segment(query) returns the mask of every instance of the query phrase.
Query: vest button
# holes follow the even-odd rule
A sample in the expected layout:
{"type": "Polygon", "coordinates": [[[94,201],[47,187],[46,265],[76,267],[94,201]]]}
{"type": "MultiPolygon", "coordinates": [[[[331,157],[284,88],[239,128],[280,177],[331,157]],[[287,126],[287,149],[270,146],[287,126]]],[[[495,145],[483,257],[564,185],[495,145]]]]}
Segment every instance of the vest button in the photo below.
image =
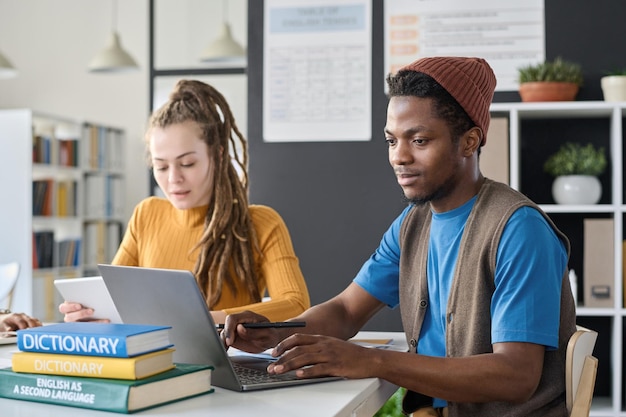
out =
{"type": "Polygon", "coordinates": [[[412,348],[416,347],[417,343],[418,342],[414,339],[410,339],[409,343],[411,347],[414,347],[412,348]]]}
{"type": "Polygon", "coordinates": [[[428,306],[428,302],[425,300],[421,300],[419,304],[420,308],[426,308],[428,306]]]}

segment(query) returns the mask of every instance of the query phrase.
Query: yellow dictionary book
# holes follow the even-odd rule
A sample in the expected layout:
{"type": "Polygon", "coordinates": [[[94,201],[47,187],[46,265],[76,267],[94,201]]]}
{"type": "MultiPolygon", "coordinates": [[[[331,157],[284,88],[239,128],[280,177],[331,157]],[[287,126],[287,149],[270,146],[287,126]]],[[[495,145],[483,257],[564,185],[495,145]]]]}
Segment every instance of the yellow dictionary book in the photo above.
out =
{"type": "Polygon", "coordinates": [[[84,377],[133,380],[140,379],[166,371],[174,367],[173,358],[174,349],[170,348],[129,358],[92,356],[30,352],[15,352],[11,358],[13,372],[24,373],[32,373],[54,375],[79,376],[84,377]]]}

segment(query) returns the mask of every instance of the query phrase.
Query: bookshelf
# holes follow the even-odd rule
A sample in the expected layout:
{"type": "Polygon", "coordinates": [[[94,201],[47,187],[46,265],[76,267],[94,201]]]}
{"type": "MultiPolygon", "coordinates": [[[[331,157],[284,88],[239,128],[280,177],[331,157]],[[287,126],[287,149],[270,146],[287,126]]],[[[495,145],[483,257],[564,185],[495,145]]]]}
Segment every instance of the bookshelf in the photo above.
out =
{"type": "Polygon", "coordinates": [[[119,243],[126,220],[123,216],[124,172],[122,153],[124,131],[117,128],[41,114],[29,109],[0,110],[0,176],[6,184],[0,219],[0,262],[19,261],[21,270],[14,293],[13,310],[27,312],[45,321],[57,321],[62,318],[56,309],[61,300],[53,285],[53,279],[97,275],[97,263],[106,263],[111,260],[119,243]]]}
{"type": "Polygon", "coordinates": [[[510,185],[527,195],[541,206],[569,238],[571,243],[570,268],[574,269],[577,276],[577,323],[600,332],[594,353],[600,360],[592,406],[591,417],[626,416],[626,394],[624,390],[626,383],[624,368],[626,354],[623,344],[626,323],[625,319],[623,267],[624,259],[623,242],[625,238],[624,219],[626,215],[625,182],[623,163],[625,159],[623,144],[625,135],[623,124],[626,113],[626,102],[614,103],[599,101],[577,101],[552,103],[493,103],[491,109],[493,117],[508,118],[508,134],[509,153],[508,164],[510,185]],[[543,162],[565,141],[585,143],[591,142],[606,149],[610,162],[606,173],[599,177],[603,188],[600,203],[593,205],[556,205],[551,195],[552,178],[543,172],[543,162]],[[601,302],[589,298],[589,286],[598,281],[608,286],[611,297],[601,302]],[[606,259],[613,260],[598,266],[597,258],[584,262],[589,248],[593,245],[612,251],[606,259]],[[587,226],[599,220],[612,226],[594,239],[587,226]]]}

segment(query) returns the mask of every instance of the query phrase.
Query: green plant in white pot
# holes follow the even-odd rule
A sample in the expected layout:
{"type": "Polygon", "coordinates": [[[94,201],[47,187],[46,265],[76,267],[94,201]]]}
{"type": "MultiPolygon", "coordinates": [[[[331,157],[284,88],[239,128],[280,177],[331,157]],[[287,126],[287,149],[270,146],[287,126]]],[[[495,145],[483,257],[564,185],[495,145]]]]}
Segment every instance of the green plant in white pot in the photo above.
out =
{"type": "Polygon", "coordinates": [[[552,194],[555,201],[559,204],[596,204],[600,199],[602,191],[601,183],[597,177],[605,171],[607,165],[607,161],[604,148],[600,147],[596,148],[590,143],[584,146],[578,143],[567,142],[561,146],[559,150],[548,158],[544,165],[544,171],[555,177],[552,187],[552,194]]]}

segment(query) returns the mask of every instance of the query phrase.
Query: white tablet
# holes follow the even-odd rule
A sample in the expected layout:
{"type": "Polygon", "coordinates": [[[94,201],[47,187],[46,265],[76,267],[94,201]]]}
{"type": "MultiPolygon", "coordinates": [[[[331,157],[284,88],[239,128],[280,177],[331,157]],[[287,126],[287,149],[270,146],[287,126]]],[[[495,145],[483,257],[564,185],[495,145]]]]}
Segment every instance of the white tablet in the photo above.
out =
{"type": "Polygon", "coordinates": [[[56,288],[63,297],[65,301],[79,303],[94,310],[94,318],[101,319],[109,319],[111,323],[122,323],[122,320],[102,277],[98,276],[96,277],[86,277],[78,278],[56,279],[54,282],[56,288]]]}

